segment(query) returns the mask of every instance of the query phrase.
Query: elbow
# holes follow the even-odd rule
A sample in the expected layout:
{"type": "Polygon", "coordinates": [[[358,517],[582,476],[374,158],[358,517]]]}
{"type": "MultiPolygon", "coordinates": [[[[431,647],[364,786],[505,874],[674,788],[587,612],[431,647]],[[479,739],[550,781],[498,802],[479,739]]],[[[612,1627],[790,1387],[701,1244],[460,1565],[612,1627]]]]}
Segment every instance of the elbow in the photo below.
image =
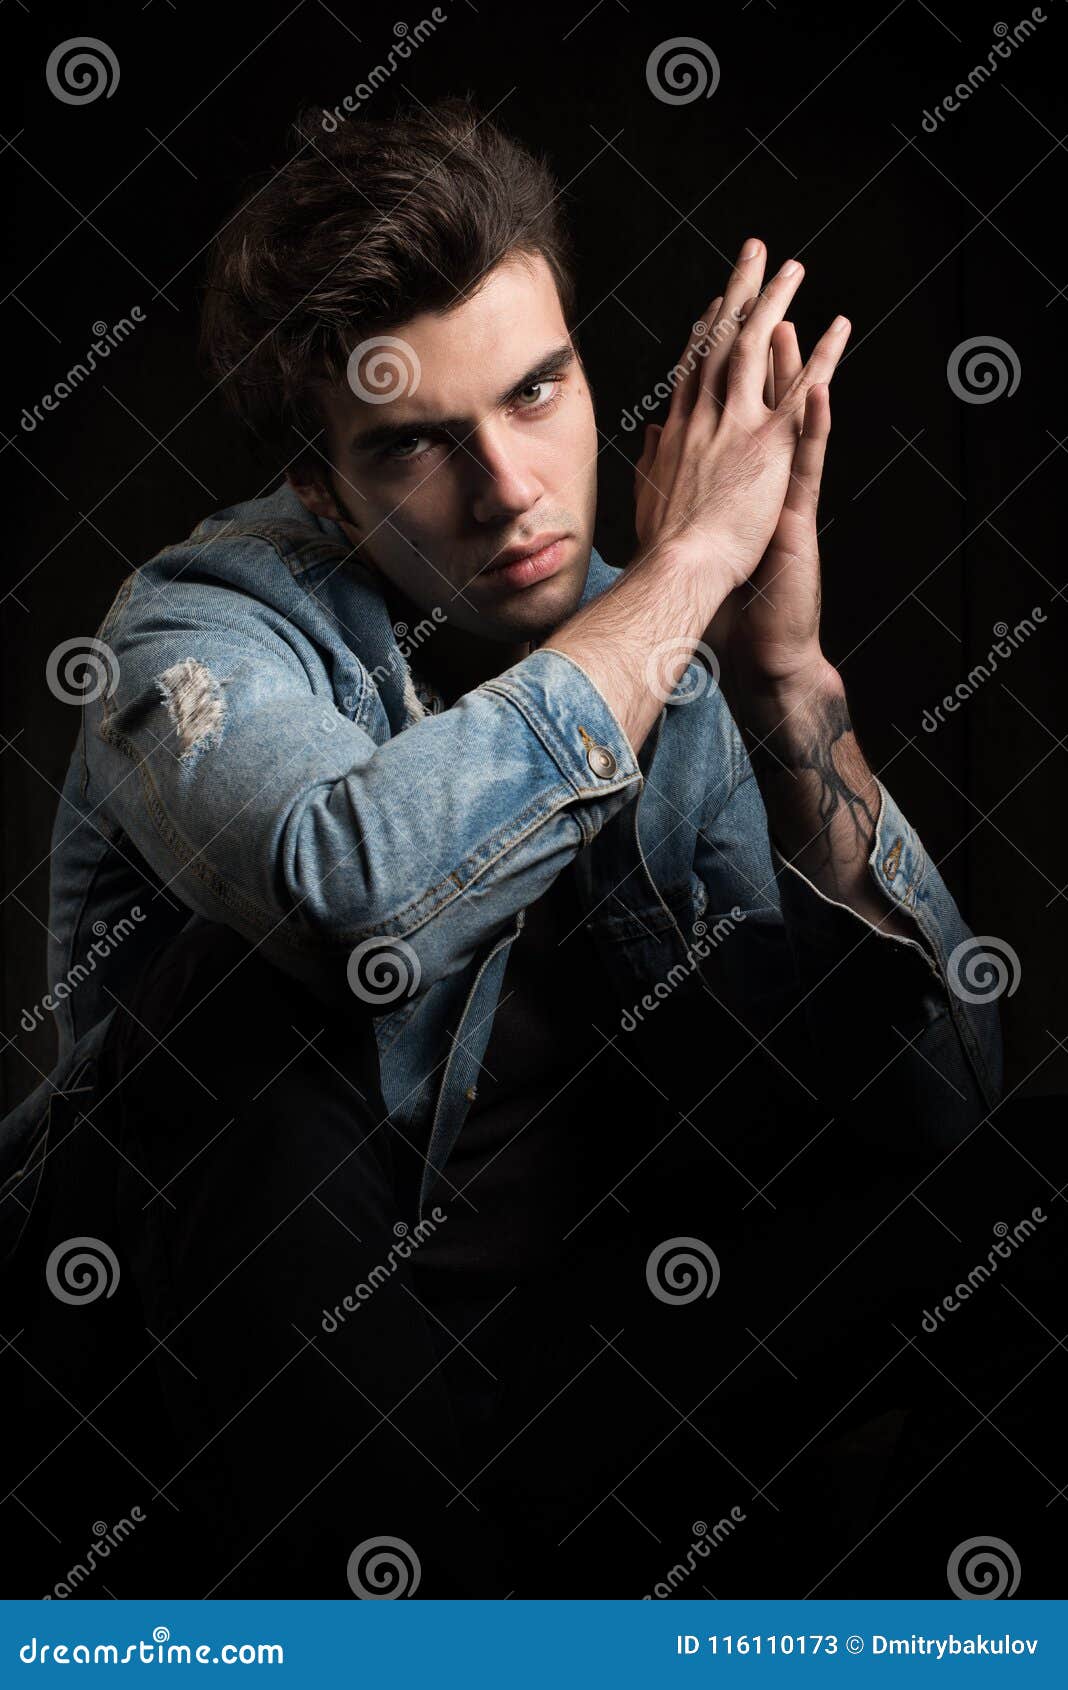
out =
{"type": "Polygon", "coordinates": [[[448,909],[460,896],[460,883],[449,877],[430,885],[411,856],[394,844],[370,843],[375,831],[355,818],[342,829],[335,814],[318,806],[309,806],[283,830],[279,892],[289,942],[313,957],[311,967],[329,974],[331,999],[353,997],[376,1014],[390,1013],[427,992],[438,979],[464,965],[466,958],[448,909]]]}

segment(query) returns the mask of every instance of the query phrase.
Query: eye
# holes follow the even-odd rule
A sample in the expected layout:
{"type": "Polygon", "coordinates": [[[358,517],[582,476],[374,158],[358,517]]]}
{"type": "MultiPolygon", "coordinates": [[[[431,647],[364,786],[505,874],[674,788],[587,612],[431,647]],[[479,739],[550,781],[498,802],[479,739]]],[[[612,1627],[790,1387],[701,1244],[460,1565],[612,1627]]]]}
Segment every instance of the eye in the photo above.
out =
{"type": "MultiPolygon", "coordinates": [[[[515,407],[530,414],[542,415],[553,410],[560,399],[560,394],[551,390],[560,388],[565,379],[563,372],[533,380],[521,391],[515,402],[515,407]],[[544,396],[549,389],[549,397],[544,396]]],[[[432,434],[421,435],[413,434],[382,449],[379,455],[380,460],[391,463],[406,464],[417,462],[438,444],[445,444],[455,451],[458,443],[446,436],[438,439],[432,434]]]]}
{"type": "Polygon", "coordinates": [[[423,452],[416,452],[409,449],[423,441],[430,441],[430,436],[413,435],[395,443],[383,451],[382,456],[387,460],[404,462],[423,455],[423,452]]]}
{"type": "Polygon", "coordinates": [[[529,384],[521,392],[519,399],[519,408],[537,412],[552,407],[559,396],[553,392],[548,399],[539,397],[545,389],[559,388],[565,378],[562,374],[537,379],[529,384]],[[530,403],[525,402],[524,395],[534,394],[534,402],[530,403]]]}

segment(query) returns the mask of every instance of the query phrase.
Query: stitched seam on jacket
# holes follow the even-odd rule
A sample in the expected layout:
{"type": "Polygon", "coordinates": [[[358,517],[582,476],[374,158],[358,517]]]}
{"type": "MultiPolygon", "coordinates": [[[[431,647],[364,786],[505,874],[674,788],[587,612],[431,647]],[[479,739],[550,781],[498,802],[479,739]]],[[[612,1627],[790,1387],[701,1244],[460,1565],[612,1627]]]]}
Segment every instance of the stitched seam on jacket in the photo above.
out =
{"type": "Polygon", "coordinates": [[[168,814],[147,766],[147,758],[141,755],[136,746],[115,730],[110,730],[107,742],[121,751],[136,765],[144,794],[146,809],[159,837],[177,860],[181,870],[190,872],[227,906],[264,929],[263,938],[279,935],[296,950],[315,950],[314,935],[296,934],[285,926],[297,911],[280,913],[264,909],[251,897],[225,878],[203,858],[203,850],[194,848],[177,829],[168,814]]]}
{"type": "Polygon", "coordinates": [[[567,767],[569,748],[562,738],[558,739],[559,752],[543,729],[542,721],[521,690],[513,691],[511,686],[499,684],[495,678],[483,683],[482,690],[490,691],[511,703],[531,729],[576,796],[585,799],[596,799],[609,791],[616,791],[637,781],[645,782],[639,768],[612,783],[582,784],[580,776],[567,767]]]}
{"type": "MultiPolygon", "coordinates": [[[[528,804],[525,809],[509,819],[511,826],[503,828],[483,844],[479,854],[489,853],[460,885],[454,877],[477,861],[477,856],[470,857],[453,872],[399,910],[387,921],[372,928],[356,930],[355,937],[362,933],[380,934],[391,930],[411,917],[420,917],[396,935],[403,938],[423,925],[442,909],[462,895],[504,856],[576,799],[570,786],[547,788],[528,804]],[[560,797],[546,807],[547,797],[554,791],[560,791],[560,797]],[[429,900],[437,900],[423,915],[418,913],[429,900]]],[[[583,831],[576,817],[576,825],[583,831]]]]}

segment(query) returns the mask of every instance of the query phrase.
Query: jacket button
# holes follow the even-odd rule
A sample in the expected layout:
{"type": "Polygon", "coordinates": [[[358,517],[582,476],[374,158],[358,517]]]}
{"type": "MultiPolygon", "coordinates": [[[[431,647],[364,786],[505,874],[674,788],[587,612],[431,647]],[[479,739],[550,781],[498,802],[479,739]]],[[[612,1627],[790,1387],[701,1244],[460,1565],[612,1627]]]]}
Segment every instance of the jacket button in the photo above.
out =
{"type": "Polygon", "coordinates": [[[617,761],[613,753],[606,747],[602,745],[591,745],[587,751],[587,762],[594,773],[602,778],[609,778],[617,772],[617,761]]]}

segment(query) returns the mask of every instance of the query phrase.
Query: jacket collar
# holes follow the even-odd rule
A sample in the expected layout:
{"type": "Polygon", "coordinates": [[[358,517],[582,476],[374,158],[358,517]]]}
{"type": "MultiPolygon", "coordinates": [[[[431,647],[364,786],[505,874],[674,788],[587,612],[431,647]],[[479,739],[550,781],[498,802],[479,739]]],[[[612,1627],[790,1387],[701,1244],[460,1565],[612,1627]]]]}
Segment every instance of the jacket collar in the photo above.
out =
{"type": "MultiPolygon", "coordinates": [[[[375,574],[349,549],[349,542],[338,524],[311,517],[294,493],[292,499],[318,529],[334,537],[345,556],[344,568],[333,567],[319,586],[306,583],[339,622],[350,645],[374,677],[392,729],[397,731],[422,715],[421,707],[413,699],[410,667],[398,644],[398,637],[375,574]]],[[[605,590],[619,575],[593,547],[580,602],[584,605],[605,590]]]]}
{"type": "MultiPolygon", "coordinates": [[[[251,532],[272,539],[291,576],[328,616],[348,646],[371,673],[393,732],[400,731],[423,713],[414,696],[410,669],[398,642],[398,637],[376,574],[358,559],[339,524],[310,513],[285,477],[268,494],[224,508],[201,522],[193,538],[226,540],[228,536],[251,532]]],[[[609,587],[620,573],[592,549],[580,603],[585,604],[609,587]]]]}

